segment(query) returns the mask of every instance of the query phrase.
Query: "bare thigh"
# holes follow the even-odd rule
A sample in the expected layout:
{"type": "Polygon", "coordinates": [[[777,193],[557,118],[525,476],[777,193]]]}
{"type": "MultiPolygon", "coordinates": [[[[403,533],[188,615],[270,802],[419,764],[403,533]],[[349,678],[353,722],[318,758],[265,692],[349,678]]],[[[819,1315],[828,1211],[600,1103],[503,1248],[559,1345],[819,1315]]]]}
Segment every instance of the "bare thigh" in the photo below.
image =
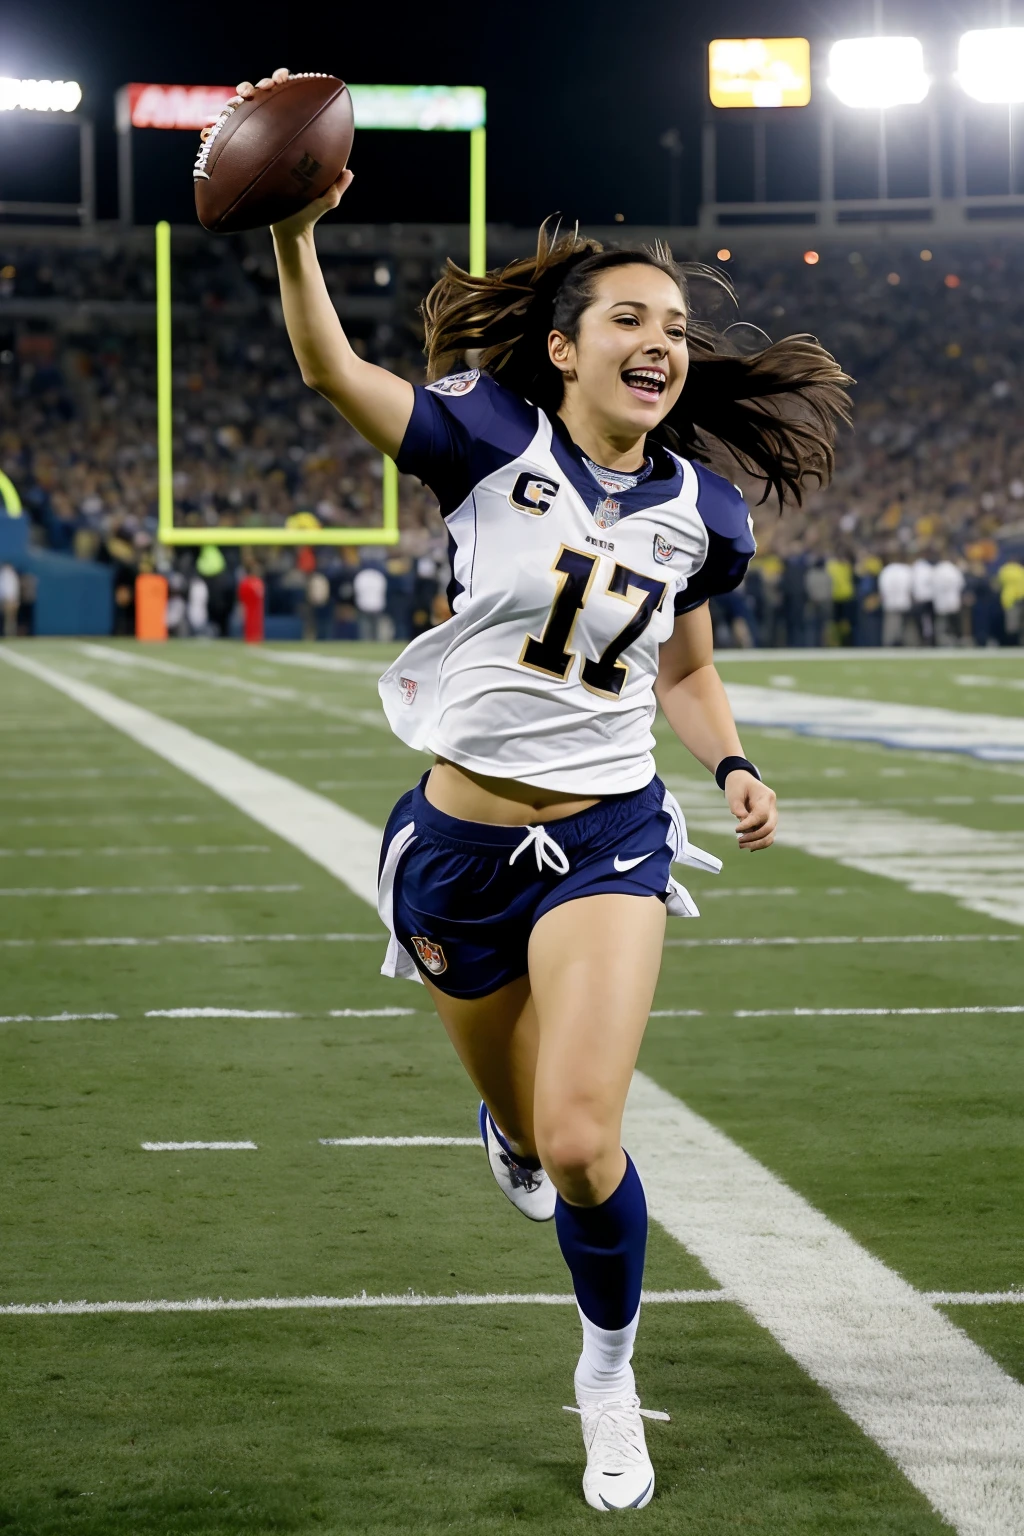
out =
{"type": "Polygon", "coordinates": [[[538,1045],[537,1017],[531,994],[529,976],[523,976],[481,999],[452,998],[423,978],[443,1024],[463,1064],[499,1127],[519,1151],[535,1156],[533,1101],[538,1045]]]}
{"type": "Polygon", "coordinates": [[[661,964],[666,916],[664,904],[655,897],[610,894],[585,897],[563,904],[544,915],[534,928],[529,949],[530,981],[538,1028],[533,1104],[535,1141],[543,1164],[565,1200],[587,1206],[607,1199],[621,1180],[626,1165],[621,1146],[621,1126],[627,1093],[651,1007],[661,964]]]}

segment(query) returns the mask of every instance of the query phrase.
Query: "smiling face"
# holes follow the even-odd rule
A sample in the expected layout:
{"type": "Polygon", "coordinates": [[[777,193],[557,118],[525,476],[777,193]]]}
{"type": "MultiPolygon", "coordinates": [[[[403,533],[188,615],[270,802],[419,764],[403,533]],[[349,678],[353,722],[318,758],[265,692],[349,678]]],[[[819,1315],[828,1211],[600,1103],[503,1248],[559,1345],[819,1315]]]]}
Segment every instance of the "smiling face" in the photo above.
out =
{"type": "Polygon", "coordinates": [[[564,374],[565,392],[561,414],[579,442],[578,429],[598,434],[624,449],[664,419],[680,396],[688,369],[685,302],[677,282],[659,268],[638,263],[605,269],[594,277],[592,301],[582,314],[575,342],[553,330],[548,338],[549,359],[564,374]]]}

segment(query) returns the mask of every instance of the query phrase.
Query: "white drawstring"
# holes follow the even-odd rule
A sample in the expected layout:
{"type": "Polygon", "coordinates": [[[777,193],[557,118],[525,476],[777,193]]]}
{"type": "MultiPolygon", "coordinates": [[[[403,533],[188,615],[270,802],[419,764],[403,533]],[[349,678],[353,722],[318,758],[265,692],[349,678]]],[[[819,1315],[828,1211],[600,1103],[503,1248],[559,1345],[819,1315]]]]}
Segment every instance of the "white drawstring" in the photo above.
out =
{"type": "Polygon", "coordinates": [[[532,846],[535,854],[538,871],[543,871],[545,864],[560,875],[566,874],[570,867],[569,861],[561,847],[547,833],[543,825],[535,825],[527,828],[526,835],[510,857],[508,864],[513,865],[519,855],[532,846]]]}

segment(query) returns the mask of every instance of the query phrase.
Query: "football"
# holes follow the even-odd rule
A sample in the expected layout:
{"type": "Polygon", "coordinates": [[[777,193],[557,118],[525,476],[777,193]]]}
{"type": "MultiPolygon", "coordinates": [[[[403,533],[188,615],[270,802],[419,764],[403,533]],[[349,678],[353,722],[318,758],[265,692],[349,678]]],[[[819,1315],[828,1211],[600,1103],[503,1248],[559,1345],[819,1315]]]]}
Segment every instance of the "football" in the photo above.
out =
{"type": "Polygon", "coordinates": [[[200,223],[209,231],[223,234],[265,227],[286,218],[322,195],[345,169],[353,142],[354,124],[350,94],[344,82],[329,73],[297,74],[270,89],[259,90],[254,98],[225,106],[201,147],[193,171],[196,207],[200,223]]]}

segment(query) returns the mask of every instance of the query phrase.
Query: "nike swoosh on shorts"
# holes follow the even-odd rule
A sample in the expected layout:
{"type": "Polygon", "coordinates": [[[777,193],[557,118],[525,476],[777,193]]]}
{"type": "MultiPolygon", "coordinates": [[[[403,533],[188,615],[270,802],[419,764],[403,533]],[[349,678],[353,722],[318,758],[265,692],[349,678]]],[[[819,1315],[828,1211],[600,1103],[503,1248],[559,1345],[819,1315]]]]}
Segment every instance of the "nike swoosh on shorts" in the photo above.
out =
{"type": "Polygon", "coordinates": [[[632,869],[653,855],[653,851],[637,857],[623,860],[618,855],[613,860],[614,868],[617,872],[625,872],[632,869]]]}

